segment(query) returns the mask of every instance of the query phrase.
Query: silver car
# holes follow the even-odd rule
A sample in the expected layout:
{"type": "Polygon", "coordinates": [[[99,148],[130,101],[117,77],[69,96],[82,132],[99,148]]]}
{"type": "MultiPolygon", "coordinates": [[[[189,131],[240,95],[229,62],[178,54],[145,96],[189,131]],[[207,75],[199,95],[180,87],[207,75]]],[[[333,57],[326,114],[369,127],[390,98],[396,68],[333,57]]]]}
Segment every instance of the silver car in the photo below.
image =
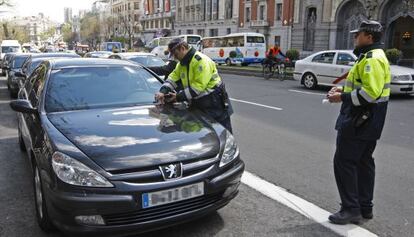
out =
{"type": "MultiPolygon", "coordinates": [[[[351,50],[329,50],[315,53],[302,60],[297,61],[295,65],[294,76],[295,80],[299,80],[307,89],[314,89],[319,85],[332,86],[344,84],[345,80],[340,81],[338,84],[335,84],[338,78],[345,75],[351,68],[357,59],[351,50]]],[[[395,65],[391,65],[391,73],[392,77],[391,86],[391,94],[410,94],[414,93],[414,69],[395,65]]]]}

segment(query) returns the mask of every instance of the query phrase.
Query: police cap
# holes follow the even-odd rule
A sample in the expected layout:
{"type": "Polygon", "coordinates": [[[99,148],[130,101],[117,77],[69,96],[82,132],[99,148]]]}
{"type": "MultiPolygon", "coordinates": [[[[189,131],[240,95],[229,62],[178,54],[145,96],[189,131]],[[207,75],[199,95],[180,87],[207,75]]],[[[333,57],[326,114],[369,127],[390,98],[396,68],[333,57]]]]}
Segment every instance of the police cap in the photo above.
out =
{"type": "Polygon", "coordinates": [[[354,30],[350,31],[350,33],[357,33],[361,32],[374,33],[381,33],[383,29],[382,25],[379,22],[370,20],[368,21],[364,21],[360,24],[359,28],[354,30]]]}
{"type": "Polygon", "coordinates": [[[177,48],[181,45],[182,45],[186,42],[181,38],[175,38],[171,40],[168,45],[168,51],[171,52],[177,48]]]}

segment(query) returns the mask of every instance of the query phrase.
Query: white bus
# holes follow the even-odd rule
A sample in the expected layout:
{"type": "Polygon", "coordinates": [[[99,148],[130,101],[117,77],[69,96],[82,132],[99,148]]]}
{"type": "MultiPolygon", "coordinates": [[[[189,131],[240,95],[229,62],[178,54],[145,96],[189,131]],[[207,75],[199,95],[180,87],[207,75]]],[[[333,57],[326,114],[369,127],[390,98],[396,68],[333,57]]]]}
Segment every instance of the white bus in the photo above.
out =
{"type": "Polygon", "coordinates": [[[191,46],[195,48],[196,47],[198,42],[202,39],[201,36],[197,35],[180,35],[178,36],[166,37],[162,37],[156,38],[150,41],[147,47],[151,52],[153,54],[163,59],[167,59],[167,54],[165,53],[168,49],[168,44],[172,39],[177,38],[181,38],[185,41],[191,46]]]}
{"type": "Polygon", "coordinates": [[[214,61],[219,64],[225,63],[229,65],[234,64],[238,64],[247,65],[253,63],[261,63],[265,57],[266,51],[266,43],[265,38],[263,34],[255,33],[235,33],[224,36],[210,37],[203,38],[199,46],[202,52],[208,56],[214,61]]]}

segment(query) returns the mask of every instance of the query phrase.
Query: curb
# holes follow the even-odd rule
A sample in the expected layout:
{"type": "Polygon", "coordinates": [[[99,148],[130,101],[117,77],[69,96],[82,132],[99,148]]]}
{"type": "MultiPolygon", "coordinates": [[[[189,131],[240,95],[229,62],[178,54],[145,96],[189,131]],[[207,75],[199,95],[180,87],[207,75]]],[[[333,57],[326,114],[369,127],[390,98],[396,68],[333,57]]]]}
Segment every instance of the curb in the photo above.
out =
{"type": "MultiPolygon", "coordinates": [[[[246,76],[251,76],[263,78],[263,76],[262,72],[258,71],[251,70],[247,70],[243,69],[244,70],[230,69],[218,68],[218,72],[224,74],[228,74],[246,76]]],[[[293,76],[286,76],[286,79],[284,80],[294,80],[293,76]]],[[[270,79],[277,80],[276,76],[273,78],[270,79]]]]}

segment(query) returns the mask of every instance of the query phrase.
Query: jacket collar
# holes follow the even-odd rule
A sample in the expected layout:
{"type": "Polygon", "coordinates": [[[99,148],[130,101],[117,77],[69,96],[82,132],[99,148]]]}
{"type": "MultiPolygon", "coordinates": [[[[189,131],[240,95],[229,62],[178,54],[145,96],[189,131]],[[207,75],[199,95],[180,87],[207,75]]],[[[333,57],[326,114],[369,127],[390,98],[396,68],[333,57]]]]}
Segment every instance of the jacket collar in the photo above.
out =
{"type": "Polygon", "coordinates": [[[184,66],[186,66],[190,64],[191,60],[195,54],[196,52],[197,51],[193,48],[190,48],[190,50],[188,52],[181,61],[180,64],[184,66]]]}
{"type": "Polygon", "coordinates": [[[353,52],[358,58],[363,54],[365,54],[370,51],[376,49],[382,49],[382,45],[379,43],[376,43],[369,45],[355,48],[353,52]]]}

